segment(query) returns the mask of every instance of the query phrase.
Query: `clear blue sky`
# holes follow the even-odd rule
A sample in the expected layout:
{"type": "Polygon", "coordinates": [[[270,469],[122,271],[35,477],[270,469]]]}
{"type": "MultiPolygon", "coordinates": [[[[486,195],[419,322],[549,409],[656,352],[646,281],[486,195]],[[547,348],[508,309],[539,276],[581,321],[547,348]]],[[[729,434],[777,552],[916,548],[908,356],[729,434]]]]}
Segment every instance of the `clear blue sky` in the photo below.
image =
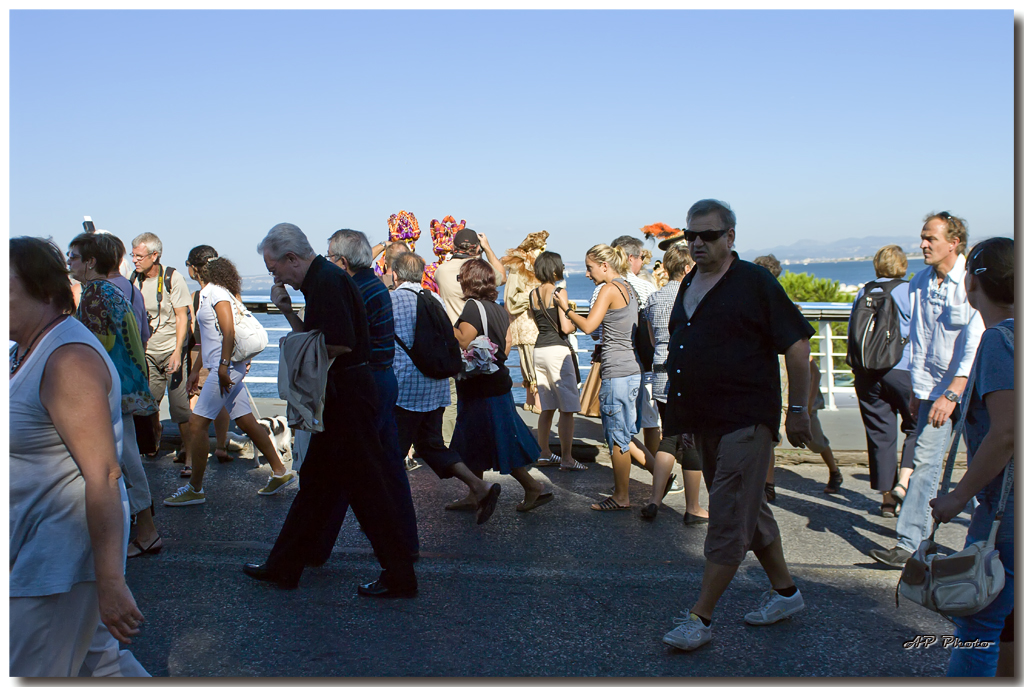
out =
{"type": "Polygon", "coordinates": [[[741,252],[804,240],[830,240],[859,235],[914,235],[925,212],[945,209],[968,218],[974,235],[1013,235],[1013,13],[1002,11],[684,11],[608,12],[332,11],[12,11],[10,15],[10,233],[51,236],[65,249],[85,214],[127,241],[146,229],[162,236],[166,263],[180,266],[192,245],[211,243],[249,275],[265,272],[254,245],[274,223],[287,220],[302,227],[320,252],[333,230],[348,226],[383,240],[389,215],[403,209],[415,212],[424,233],[418,252],[430,256],[428,221],[449,214],[488,234],[499,254],[534,230],[550,231],[549,248],[579,262],[588,247],[658,221],[682,227],[689,204],[705,196],[729,200],[738,215],[737,244],[741,252]]]}

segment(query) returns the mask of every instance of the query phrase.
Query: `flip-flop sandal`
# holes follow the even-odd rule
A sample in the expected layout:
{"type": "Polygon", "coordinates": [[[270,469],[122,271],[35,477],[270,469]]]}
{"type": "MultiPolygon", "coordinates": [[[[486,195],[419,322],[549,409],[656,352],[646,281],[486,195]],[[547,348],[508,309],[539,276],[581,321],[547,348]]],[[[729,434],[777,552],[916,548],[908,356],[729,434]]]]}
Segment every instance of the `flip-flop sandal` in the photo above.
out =
{"type": "Polygon", "coordinates": [[[501,491],[501,485],[496,483],[489,490],[487,495],[480,501],[476,511],[476,524],[482,525],[490,518],[493,513],[501,491]]]}
{"type": "Polygon", "coordinates": [[[444,509],[448,511],[477,511],[477,504],[459,501],[445,504],[444,509]]]}
{"type": "Polygon", "coordinates": [[[192,475],[192,466],[184,466],[179,473],[179,477],[184,478],[190,478],[192,475]]]}
{"type": "Polygon", "coordinates": [[[562,458],[556,454],[552,454],[549,458],[539,458],[535,461],[535,465],[539,467],[543,467],[560,465],[562,458]]]}
{"type": "Polygon", "coordinates": [[[554,498],[554,494],[550,492],[539,494],[532,502],[523,501],[516,505],[516,510],[519,512],[526,512],[549,502],[554,498]]]}
{"type": "Polygon", "coordinates": [[[146,555],[154,555],[161,552],[163,545],[161,537],[159,536],[147,547],[142,547],[137,537],[129,544],[135,547],[136,553],[128,552],[127,558],[131,558],[140,557],[146,555]]]}
{"type": "Polygon", "coordinates": [[[586,465],[578,461],[573,460],[573,465],[567,467],[563,463],[559,468],[560,471],[584,471],[588,469],[586,465]]]}
{"type": "Polygon", "coordinates": [[[609,511],[630,510],[630,505],[622,505],[615,501],[612,497],[608,497],[604,501],[595,504],[591,504],[591,509],[598,511],[609,511]]]}
{"type": "Polygon", "coordinates": [[[888,503],[881,505],[881,516],[884,518],[892,518],[896,517],[896,504],[888,503]]]}

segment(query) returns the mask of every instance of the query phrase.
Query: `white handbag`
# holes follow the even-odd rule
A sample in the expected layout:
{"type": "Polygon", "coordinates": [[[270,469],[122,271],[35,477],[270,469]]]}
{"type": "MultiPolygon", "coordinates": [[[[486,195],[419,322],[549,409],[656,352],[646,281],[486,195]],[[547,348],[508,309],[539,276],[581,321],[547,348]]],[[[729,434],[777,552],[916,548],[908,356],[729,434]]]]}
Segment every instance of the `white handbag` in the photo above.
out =
{"type": "Polygon", "coordinates": [[[232,298],[234,317],[234,347],[231,358],[233,362],[247,361],[262,352],[267,346],[269,342],[268,335],[264,327],[258,322],[253,314],[240,302],[232,298]]]}
{"type": "Polygon", "coordinates": [[[482,323],[482,329],[478,336],[474,338],[466,349],[462,351],[463,363],[463,370],[456,377],[461,380],[476,376],[493,373],[499,370],[497,363],[497,345],[492,342],[487,335],[487,329],[488,323],[486,311],[479,301],[472,299],[466,303],[467,308],[470,302],[474,303],[480,312],[482,323]]]}
{"type": "MultiPolygon", "coordinates": [[[[921,542],[917,550],[906,563],[898,587],[896,602],[898,608],[900,595],[922,606],[948,617],[972,615],[987,607],[999,595],[1005,584],[1005,569],[994,546],[1013,480],[1013,458],[1005,468],[1000,502],[988,538],[973,543],[960,552],[947,556],[938,555],[934,539],[939,523],[935,521],[930,536],[921,542]]],[[[967,409],[973,391],[976,369],[972,369],[965,392],[961,415],[952,437],[942,484],[939,494],[944,495],[948,490],[957,448],[966,421],[967,409]]]]}

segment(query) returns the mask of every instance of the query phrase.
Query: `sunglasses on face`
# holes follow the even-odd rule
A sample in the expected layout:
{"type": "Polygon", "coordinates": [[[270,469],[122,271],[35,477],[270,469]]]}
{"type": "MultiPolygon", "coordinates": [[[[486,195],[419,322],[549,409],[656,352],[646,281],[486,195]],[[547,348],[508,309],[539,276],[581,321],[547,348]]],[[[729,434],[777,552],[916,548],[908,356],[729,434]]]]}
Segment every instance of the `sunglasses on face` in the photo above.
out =
{"type": "Polygon", "coordinates": [[[698,238],[700,238],[704,244],[717,240],[729,232],[728,228],[723,230],[710,230],[699,232],[687,230],[684,230],[683,234],[685,239],[690,244],[698,238]]]}

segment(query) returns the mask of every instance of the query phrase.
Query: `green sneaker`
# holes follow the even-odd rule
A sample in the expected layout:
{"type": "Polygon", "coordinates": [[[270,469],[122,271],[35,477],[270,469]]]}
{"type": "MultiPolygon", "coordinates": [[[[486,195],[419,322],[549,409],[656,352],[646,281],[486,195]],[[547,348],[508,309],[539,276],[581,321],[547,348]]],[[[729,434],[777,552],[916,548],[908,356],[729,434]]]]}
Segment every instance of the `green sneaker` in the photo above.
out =
{"type": "Polygon", "coordinates": [[[280,476],[271,475],[266,486],[257,491],[259,495],[271,495],[276,493],[290,484],[297,481],[298,477],[297,473],[293,470],[289,470],[280,476]]]}
{"type": "Polygon", "coordinates": [[[167,506],[186,506],[202,504],[206,502],[205,494],[205,490],[194,491],[190,483],[177,490],[171,497],[164,499],[163,503],[167,506]]]}

